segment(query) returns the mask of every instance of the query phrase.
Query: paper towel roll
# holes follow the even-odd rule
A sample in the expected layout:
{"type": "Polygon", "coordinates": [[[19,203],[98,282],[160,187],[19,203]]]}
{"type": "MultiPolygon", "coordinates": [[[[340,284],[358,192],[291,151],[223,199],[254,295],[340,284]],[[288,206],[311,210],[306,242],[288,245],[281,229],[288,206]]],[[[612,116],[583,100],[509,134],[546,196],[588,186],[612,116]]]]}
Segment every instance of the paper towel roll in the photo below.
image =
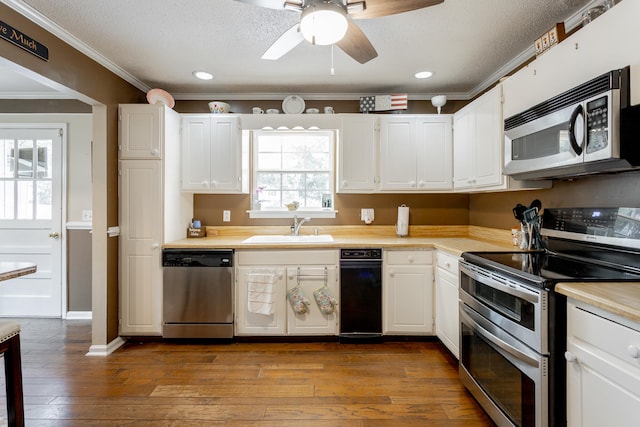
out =
{"type": "Polygon", "coordinates": [[[408,235],[409,219],[409,209],[410,208],[403,204],[398,207],[398,216],[396,226],[396,233],[398,237],[403,237],[408,235]]]}

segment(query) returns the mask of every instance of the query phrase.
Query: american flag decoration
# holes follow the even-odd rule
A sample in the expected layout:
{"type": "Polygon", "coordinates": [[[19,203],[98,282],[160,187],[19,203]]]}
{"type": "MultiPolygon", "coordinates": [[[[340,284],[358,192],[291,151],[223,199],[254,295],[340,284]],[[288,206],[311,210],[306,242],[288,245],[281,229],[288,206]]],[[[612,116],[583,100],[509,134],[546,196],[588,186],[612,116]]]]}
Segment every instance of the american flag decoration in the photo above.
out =
{"type": "Polygon", "coordinates": [[[360,98],[360,112],[380,111],[399,110],[406,110],[408,106],[408,97],[406,93],[404,94],[396,94],[375,96],[363,97],[360,98]]]}
{"type": "Polygon", "coordinates": [[[362,112],[366,113],[371,111],[375,111],[375,101],[376,97],[374,96],[370,96],[366,97],[360,97],[360,112],[362,112]]]}

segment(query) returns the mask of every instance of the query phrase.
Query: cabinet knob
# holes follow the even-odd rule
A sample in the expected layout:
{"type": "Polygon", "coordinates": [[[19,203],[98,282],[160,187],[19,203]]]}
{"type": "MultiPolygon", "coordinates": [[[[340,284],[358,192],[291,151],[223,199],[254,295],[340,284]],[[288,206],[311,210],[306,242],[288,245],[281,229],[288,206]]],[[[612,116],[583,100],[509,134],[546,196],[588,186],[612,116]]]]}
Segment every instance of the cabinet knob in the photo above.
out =
{"type": "Polygon", "coordinates": [[[577,359],[576,355],[575,355],[569,351],[566,351],[564,355],[567,362],[574,363],[578,360],[577,359]]]}
{"type": "Polygon", "coordinates": [[[391,270],[390,272],[389,270],[389,275],[390,277],[394,277],[395,276],[395,272],[391,270]]]}
{"type": "Polygon", "coordinates": [[[425,186],[425,182],[423,181],[419,181],[418,186],[421,188],[425,186]]]}
{"type": "Polygon", "coordinates": [[[207,187],[208,186],[208,182],[206,181],[204,181],[201,183],[203,187],[207,187]]]}
{"type": "Polygon", "coordinates": [[[413,188],[414,187],[416,186],[416,182],[414,181],[410,181],[409,184],[409,186],[413,188]]]}
{"type": "Polygon", "coordinates": [[[152,249],[154,249],[155,250],[160,248],[160,245],[158,243],[154,243],[153,245],[152,243],[152,249]]]}
{"type": "Polygon", "coordinates": [[[151,155],[156,156],[159,154],[159,153],[158,149],[152,149],[151,151],[151,155]]]}
{"type": "Polygon", "coordinates": [[[451,266],[452,265],[448,262],[446,262],[445,265],[446,268],[450,268],[451,266]]]}
{"type": "Polygon", "coordinates": [[[409,257],[408,255],[408,261],[409,263],[413,263],[414,261],[414,257],[410,255],[409,257]]]}
{"type": "Polygon", "coordinates": [[[633,345],[629,345],[627,348],[627,351],[630,357],[636,359],[640,358],[640,350],[637,346],[633,345]]]}

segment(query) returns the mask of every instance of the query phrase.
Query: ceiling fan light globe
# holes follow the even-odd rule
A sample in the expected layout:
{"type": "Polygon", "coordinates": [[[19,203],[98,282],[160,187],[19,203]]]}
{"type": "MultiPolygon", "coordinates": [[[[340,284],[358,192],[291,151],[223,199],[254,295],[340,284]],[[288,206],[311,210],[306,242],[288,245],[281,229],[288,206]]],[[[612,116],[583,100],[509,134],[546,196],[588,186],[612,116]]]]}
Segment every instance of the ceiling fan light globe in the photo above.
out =
{"type": "Polygon", "coordinates": [[[304,38],[310,42],[317,45],[331,45],[341,40],[345,35],[349,26],[345,10],[333,3],[317,3],[306,8],[301,15],[300,30],[304,38]]]}

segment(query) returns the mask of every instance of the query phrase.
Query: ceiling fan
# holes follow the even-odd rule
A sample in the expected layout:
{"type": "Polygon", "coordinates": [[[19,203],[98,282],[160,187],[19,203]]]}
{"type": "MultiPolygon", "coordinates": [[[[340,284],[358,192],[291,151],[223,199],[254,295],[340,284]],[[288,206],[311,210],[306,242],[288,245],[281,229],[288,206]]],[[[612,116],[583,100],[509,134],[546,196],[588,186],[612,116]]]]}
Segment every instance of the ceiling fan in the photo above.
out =
{"type": "Polygon", "coordinates": [[[267,8],[281,10],[289,10],[301,13],[300,21],[280,36],[263,55],[261,59],[277,60],[306,39],[313,44],[320,45],[328,45],[335,44],[347,54],[360,63],[363,64],[379,56],[374,47],[361,29],[353,20],[360,19],[369,19],[401,13],[433,6],[441,3],[445,0],[288,0],[235,0],[267,8]]]}

